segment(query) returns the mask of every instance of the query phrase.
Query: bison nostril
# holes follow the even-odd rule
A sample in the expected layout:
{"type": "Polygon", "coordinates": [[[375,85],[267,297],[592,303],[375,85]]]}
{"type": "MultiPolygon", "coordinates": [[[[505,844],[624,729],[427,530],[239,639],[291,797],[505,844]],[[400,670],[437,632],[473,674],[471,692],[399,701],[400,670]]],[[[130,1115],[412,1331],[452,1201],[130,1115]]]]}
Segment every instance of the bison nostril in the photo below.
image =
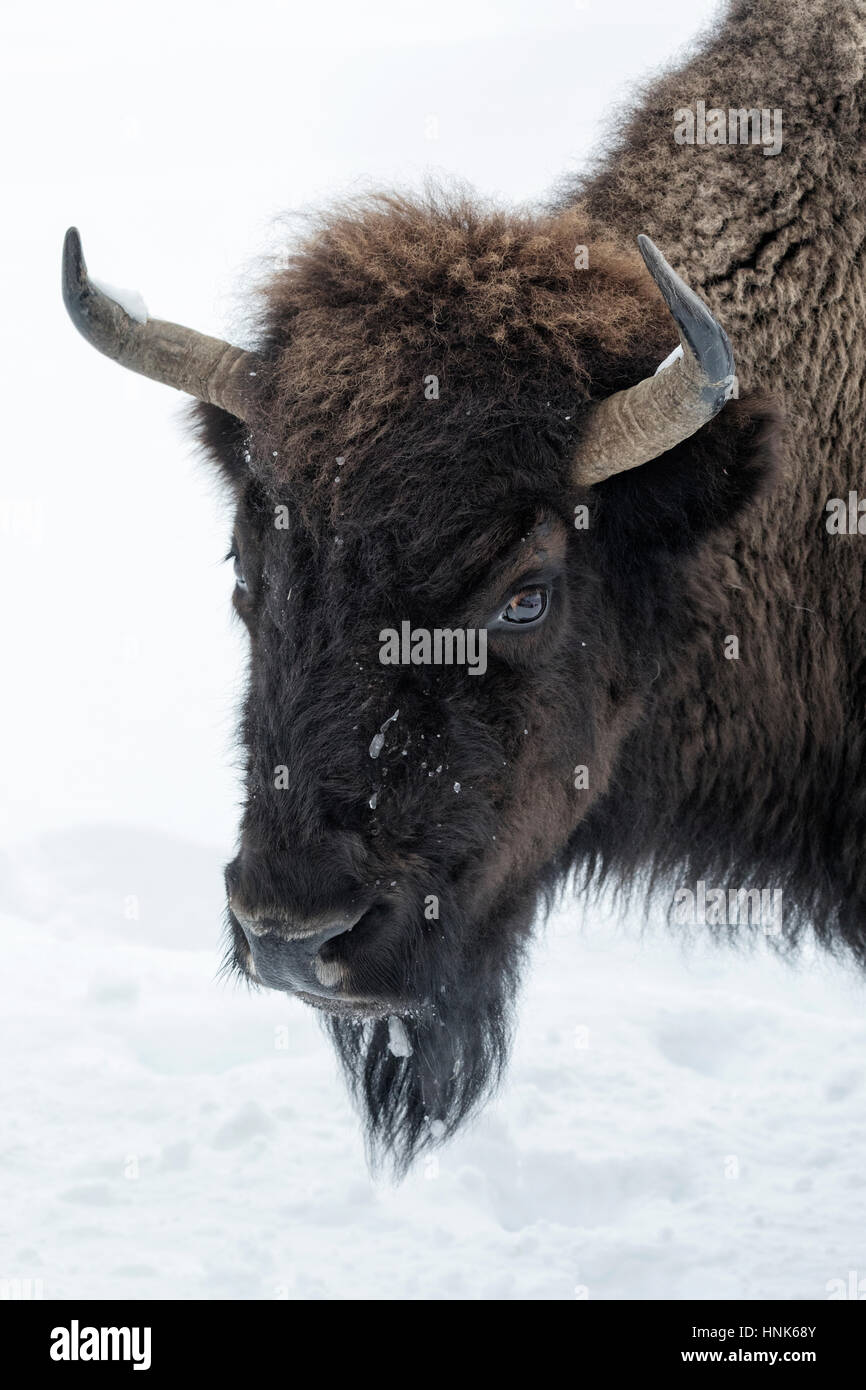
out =
{"type": "Polygon", "coordinates": [[[231,901],[231,910],[248,939],[274,936],[283,941],[309,944],[313,951],[332,938],[351,930],[366,912],[366,906],[339,913],[331,912],[305,918],[294,914],[259,913],[246,910],[231,901]]]}
{"type": "Polygon", "coordinates": [[[313,972],[320,984],[328,988],[335,988],[343,982],[344,966],[336,959],[325,959],[318,955],[312,961],[313,972]]]}
{"type": "Polygon", "coordinates": [[[296,916],[253,913],[232,903],[232,912],[243,931],[249,945],[256,976],[261,983],[272,988],[297,992],[320,993],[322,989],[332,990],[342,982],[342,970],[333,959],[323,960],[319,954],[322,947],[335,938],[350,932],[365,914],[365,908],[338,913],[330,912],[302,919],[296,916]]]}

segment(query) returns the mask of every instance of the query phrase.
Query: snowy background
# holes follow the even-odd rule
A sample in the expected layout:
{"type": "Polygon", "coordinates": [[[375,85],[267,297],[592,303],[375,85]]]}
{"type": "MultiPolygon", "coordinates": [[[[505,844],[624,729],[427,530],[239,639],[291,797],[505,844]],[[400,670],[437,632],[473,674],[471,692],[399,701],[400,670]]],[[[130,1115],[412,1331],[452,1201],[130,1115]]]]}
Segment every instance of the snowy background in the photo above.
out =
{"type": "Polygon", "coordinates": [[[794,967],[757,952],[681,947],[659,928],[643,933],[600,910],[563,909],[541,936],[522,1004],[514,1062],[503,1094],[463,1136],[396,1188],[368,1178],[355,1120],[315,1016],[277,993],[250,994],[217,980],[222,912],[221,865],[233,852],[238,794],[233,728],[244,663],[243,638],[229,620],[228,513],[213,480],[190,446],[177,396],[100,360],[67,323],[59,295],[59,252],[66,225],[78,223],[92,272],[113,284],[138,286],[153,312],[219,335],[243,337],[243,282],[281,242],[280,214],[317,206],[336,194],[457,176],[509,201],[533,200],[585,159],[617,99],[691,37],[713,6],[672,0],[437,0],[436,4],[185,3],[40,5],[7,3],[0,24],[6,213],[2,227],[3,381],[8,440],[1,467],[3,857],[0,861],[0,1279],[41,1280],[45,1297],[184,1297],[825,1298],[827,1281],[866,1276],[866,987],[847,970],[808,956],[794,967]]]}

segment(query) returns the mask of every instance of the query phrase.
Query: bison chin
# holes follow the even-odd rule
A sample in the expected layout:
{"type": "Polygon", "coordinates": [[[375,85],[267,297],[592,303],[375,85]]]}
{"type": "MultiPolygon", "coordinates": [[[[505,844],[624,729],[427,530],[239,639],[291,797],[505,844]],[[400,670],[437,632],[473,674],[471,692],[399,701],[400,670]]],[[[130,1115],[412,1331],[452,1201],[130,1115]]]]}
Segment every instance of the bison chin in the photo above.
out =
{"type": "Polygon", "coordinates": [[[495,1090],[506,1066],[512,1033],[512,1008],[517,992],[522,951],[533,916],[533,904],[527,903],[505,923],[498,921],[475,935],[475,944],[456,969],[452,960],[444,962],[439,985],[428,997],[436,997],[436,1006],[387,1018],[363,1019],[332,1015],[324,1019],[364,1124],[369,1162],[374,1169],[390,1168],[397,1177],[403,1176],[417,1155],[446,1141],[495,1090]]]}

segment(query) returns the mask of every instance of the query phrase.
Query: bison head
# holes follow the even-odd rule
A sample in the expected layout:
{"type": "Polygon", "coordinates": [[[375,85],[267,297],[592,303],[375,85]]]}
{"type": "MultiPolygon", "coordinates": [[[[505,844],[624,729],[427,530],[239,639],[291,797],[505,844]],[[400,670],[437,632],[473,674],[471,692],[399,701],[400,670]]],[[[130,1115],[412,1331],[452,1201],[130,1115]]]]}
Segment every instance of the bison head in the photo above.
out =
{"type": "Polygon", "coordinates": [[[365,1113],[371,1138],[404,1164],[421,1145],[447,1136],[497,1079],[504,1058],[521,953],[538,906],[580,857],[586,828],[614,779],[627,777],[627,740],[644,715],[651,688],[689,638],[689,579],[703,545],[751,499],[767,469],[765,410],[742,399],[717,414],[735,390],[731,350],[720,326],[644,237],[643,260],[577,212],[546,218],[519,217],[469,204],[383,198],[336,214],[316,229],[265,286],[257,350],[249,353],[168,323],[135,320],[88,279],[76,233],[67,242],[64,289],[72,319],[93,344],[124,364],[198,397],[199,431],[236,498],[234,607],[249,631],[252,662],[242,727],[248,777],[238,853],[226,871],[231,966],[253,982],[289,992],[323,1012],[365,1113]],[[681,349],[658,373],[678,335],[681,349]]]}

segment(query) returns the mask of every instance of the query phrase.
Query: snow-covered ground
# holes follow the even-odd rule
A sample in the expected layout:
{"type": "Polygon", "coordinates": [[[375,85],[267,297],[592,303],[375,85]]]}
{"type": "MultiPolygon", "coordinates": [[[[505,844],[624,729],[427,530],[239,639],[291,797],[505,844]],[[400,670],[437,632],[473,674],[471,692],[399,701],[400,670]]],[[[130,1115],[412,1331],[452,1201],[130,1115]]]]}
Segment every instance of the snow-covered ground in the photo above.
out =
{"type": "Polygon", "coordinates": [[[601,912],[560,911],[541,940],[523,999],[515,1054],[505,1090],[470,1129],[395,1187],[367,1176],[359,1133],[326,1039],[311,1011],[275,992],[253,994],[216,980],[221,902],[220,856],[155,833],[98,828],[49,836],[15,852],[2,868],[2,1035],[0,1278],[41,1279],[44,1297],[196,1298],[826,1298],[828,1281],[866,1273],[866,988],[843,969],[809,957],[795,969],[767,955],[700,946],[686,953],[664,932],[630,933],[601,912]]]}

